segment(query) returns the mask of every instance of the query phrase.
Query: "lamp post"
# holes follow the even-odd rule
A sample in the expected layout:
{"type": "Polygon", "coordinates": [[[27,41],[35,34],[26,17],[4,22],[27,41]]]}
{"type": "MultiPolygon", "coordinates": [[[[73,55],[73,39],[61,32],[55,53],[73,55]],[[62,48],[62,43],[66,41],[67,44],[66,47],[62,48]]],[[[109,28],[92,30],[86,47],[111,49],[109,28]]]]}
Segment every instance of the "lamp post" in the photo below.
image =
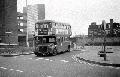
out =
{"type": "Polygon", "coordinates": [[[104,57],[104,61],[106,61],[106,33],[107,35],[106,28],[106,23],[104,19],[103,22],[103,30],[104,34],[103,38],[104,42],[103,43],[103,47],[104,57]]]}

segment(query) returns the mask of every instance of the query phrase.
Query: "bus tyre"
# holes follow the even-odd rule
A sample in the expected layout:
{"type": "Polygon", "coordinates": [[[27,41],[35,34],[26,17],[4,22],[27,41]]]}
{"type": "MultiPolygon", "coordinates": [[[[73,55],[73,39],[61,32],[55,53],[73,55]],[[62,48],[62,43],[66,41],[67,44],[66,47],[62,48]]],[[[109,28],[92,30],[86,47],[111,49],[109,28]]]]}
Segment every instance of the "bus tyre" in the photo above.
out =
{"type": "Polygon", "coordinates": [[[57,55],[57,49],[55,48],[54,47],[52,55],[57,55]]]}
{"type": "Polygon", "coordinates": [[[37,52],[35,52],[33,53],[37,56],[42,56],[42,54],[37,52]]]}
{"type": "Polygon", "coordinates": [[[37,56],[38,56],[38,53],[36,52],[33,53],[37,56]]]}
{"type": "Polygon", "coordinates": [[[70,52],[70,45],[68,45],[68,50],[66,51],[70,52]]]}

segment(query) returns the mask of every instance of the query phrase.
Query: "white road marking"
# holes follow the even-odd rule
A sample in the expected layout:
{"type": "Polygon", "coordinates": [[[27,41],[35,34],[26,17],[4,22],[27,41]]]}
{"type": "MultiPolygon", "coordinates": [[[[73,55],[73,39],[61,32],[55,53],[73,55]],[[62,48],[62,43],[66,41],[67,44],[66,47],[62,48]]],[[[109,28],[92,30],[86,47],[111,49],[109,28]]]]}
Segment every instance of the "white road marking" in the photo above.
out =
{"type": "Polygon", "coordinates": [[[0,67],[0,68],[4,69],[8,69],[7,68],[3,67],[0,67]]]}
{"type": "Polygon", "coordinates": [[[59,60],[64,62],[68,62],[70,61],[63,60],[59,60]]]}
{"type": "Polygon", "coordinates": [[[43,59],[44,58],[39,58],[35,60],[43,59]]]}
{"type": "Polygon", "coordinates": [[[11,71],[15,69],[10,69],[11,71]]]}
{"type": "Polygon", "coordinates": [[[70,62],[68,61],[63,61],[66,62],[70,62]]]}
{"type": "Polygon", "coordinates": [[[40,59],[35,59],[38,60],[40,59]]]}
{"type": "Polygon", "coordinates": [[[2,69],[6,69],[8,68],[4,68],[2,69]]]}
{"type": "Polygon", "coordinates": [[[15,71],[22,72],[24,71],[18,70],[15,71]]]}
{"type": "Polygon", "coordinates": [[[44,59],[42,58],[37,58],[40,59],[44,59]]]}
{"type": "Polygon", "coordinates": [[[24,71],[20,71],[18,72],[22,72],[24,71]]]}
{"type": "Polygon", "coordinates": [[[62,61],[66,61],[64,60],[59,60],[62,61]]]}
{"type": "Polygon", "coordinates": [[[46,76],[49,77],[53,77],[51,76],[46,76]]]}
{"type": "Polygon", "coordinates": [[[46,59],[44,60],[48,60],[50,59],[46,59]]]}
{"type": "Polygon", "coordinates": [[[5,67],[0,67],[0,68],[4,68],[5,67]]]}
{"type": "Polygon", "coordinates": [[[48,61],[52,61],[54,60],[50,60],[48,61]]]}

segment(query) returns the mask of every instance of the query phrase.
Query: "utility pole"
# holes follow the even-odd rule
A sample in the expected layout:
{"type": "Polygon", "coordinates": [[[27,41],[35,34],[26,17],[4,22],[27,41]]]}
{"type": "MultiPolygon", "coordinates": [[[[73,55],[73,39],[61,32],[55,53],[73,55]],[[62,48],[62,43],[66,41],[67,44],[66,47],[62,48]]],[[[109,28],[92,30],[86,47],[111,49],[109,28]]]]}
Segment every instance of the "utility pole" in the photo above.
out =
{"type": "MultiPolygon", "coordinates": [[[[28,25],[27,25],[26,45],[27,45],[27,47],[29,47],[29,42],[28,42],[28,25]]],[[[26,0],[26,10],[27,10],[27,0],[26,0]]],[[[27,18],[27,16],[26,16],[26,19],[28,20],[27,18]]],[[[26,15],[28,15],[26,14],[26,15]]],[[[27,13],[27,12],[26,13],[27,13]]]]}

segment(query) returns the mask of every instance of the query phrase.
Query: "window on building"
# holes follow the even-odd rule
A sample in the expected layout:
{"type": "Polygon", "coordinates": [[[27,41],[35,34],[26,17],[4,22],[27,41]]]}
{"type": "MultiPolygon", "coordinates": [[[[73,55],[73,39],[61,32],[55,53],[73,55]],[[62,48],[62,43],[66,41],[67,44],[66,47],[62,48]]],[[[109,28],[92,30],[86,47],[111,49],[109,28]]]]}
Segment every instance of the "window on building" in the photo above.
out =
{"type": "Polygon", "coordinates": [[[23,32],[23,29],[20,29],[21,32],[23,32]]]}
{"type": "Polygon", "coordinates": [[[19,17],[16,18],[19,19],[19,17]]]}
{"type": "Polygon", "coordinates": [[[107,30],[109,27],[109,25],[106,25],[107,30]]]}
{"type": "Polygon", "coordinates": [[[20,26],[23,26],[23,23],[20,23],[20,26]]]}
{"type": "Polygon", "coordinates": [[[20,25],[19,22],[18,25],[20,25]]]}
{"type": "Polygon", "coordinates": [[[20,19],[23,19],[23,17],[20,17],[20,19]]]}

